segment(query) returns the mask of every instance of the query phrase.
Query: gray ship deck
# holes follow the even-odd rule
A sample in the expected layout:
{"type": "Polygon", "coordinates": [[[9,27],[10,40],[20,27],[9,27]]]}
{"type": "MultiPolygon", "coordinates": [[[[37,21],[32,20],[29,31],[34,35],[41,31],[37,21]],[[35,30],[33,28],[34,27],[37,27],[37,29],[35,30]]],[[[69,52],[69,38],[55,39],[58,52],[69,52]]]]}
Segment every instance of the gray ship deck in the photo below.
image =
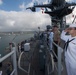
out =
{"type": "MultiPolygon", "coordinates": [[[[29,53],[28,52],[25,52],[25,54],[23,55],[23,59],[22,60],[23,62],[22,63],[23,63],[23,66],[25,68],[25,66],[29,67],[27,65],[25,65],[26,64],[26,62],[24,63],[25,59],[27,59],[25,57],[26,54],[29,58],[28,59],[29,59],[29,61],[31,62],[30,74],[29,75],[47,75],[47,74],[45,74],[45,71],[44,70],[41,70],[41,68],[40,68],[40,62],[39,62],[39,45],[38,45],[39,44],[38,41],[33,41],[33,42],[31,42],[31,49],[29,53]],[[32,57],[29,56],[32,55],[32,57]],[[25,58],[25,59],[24,59],[25,58]]],[[[0,67],[0,71],[3,71],[3,74],[2,75],[8,75],[6,74],[6,69],[7,69],[7,63],[10,62],[10,58],[6,59],[4,62],[1,63],[3,64],[2,68],[0,67]]],[[[25,73],[24,71],[22,71],[18,68],[18,75],[28,75],[27,73],[25,73]]],[[[64,62],[63,62],[63,70],[62,70],[62,74],[61,75],[68,75],[66,74],[66,69],[65,68],[64,62]]],[[[51,74],[50,75],[57,75],[57,70],[56,69],[54,69],[54,72],[51,74]]],[[[64,61],[63,55],[62,55],[62,61],[64,61]]],[[[57,63],[54,63],[57,64],[57,63]]],[[[26,68],[27,69],[27,68],[26,68]]]]}

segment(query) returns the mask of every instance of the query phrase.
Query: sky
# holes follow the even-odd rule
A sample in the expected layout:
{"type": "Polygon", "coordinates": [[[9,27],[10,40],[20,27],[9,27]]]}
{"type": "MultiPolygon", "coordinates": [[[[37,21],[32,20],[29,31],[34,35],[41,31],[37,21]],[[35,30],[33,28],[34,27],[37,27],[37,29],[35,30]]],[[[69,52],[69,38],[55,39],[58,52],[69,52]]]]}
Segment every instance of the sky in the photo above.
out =
{"type": "MultiPolygon", "coordinates": [[[[30,10],[26,10],[27,7],[32,6],[33,6],[33,2],[37,1],[41,4],[43,3],[41,2],[47,3],[48,0],[0,0],[0,32],[15,31],[24,31],[35,30],[33,31],[38,30],[38,27],[42,28],[40,29],[45,29],[46,27],[46,25],[51,25],[51,17],[48,15],[43,13],[42,15],[42,10],[40,9],[37,10],[37,12],[33,12],[30,10]]],[[[68,18],[67,16],[68,22],[67,20],[68,23],[72,21],[74,19],[70,18],[69,20],[69,17],[73,16],[71,15],[70,14],[68,18]]],[[[70,1],[70,2],[74,1],[72,2],[76,2],[74,0],[70,0],[70,1]]],[[[71,14],[75,14],[75,9],[74,12],[71,14]]],[[[67,0],[68,2],[69,0],[67,0]]]]}

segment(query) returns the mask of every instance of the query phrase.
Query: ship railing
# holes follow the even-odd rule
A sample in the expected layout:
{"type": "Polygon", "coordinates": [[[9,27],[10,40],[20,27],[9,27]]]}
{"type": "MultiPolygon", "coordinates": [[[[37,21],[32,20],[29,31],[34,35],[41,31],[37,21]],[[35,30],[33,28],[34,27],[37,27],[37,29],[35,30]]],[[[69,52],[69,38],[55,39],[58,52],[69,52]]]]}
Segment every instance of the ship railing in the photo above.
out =
{"type": "Polygon", "coordinates": [[[57,48],[57,56],[54,51],[53,49],[52,51],[53,55],[57,58],[58,61],[59,62],[55,64],[54,62],[55,66],[55,67],[58,73],[58,75],[62,75],[61,74],[63,68],[62,63],[61,59],[62,61],[62,54],[63,50],[60,46],[53,42],[53,43],[57,48]],[[55,65],[57,64],[57,66],[55,65]]]}
{"type": "Polygon", "coordinates": [[[47,48],[46,51],[47,49],[46,54],[46,59],[45,63],[46,69],[45,67],[46,75],[51,75],[54,71],[54,62],[52,53],[50,53],[50,52],[47,48]]]}
{"type": "Polygon", "coordinates": [[[14,68],[10,75],[18,75],[17,72],[17,68],[16,55],[16,45],[17,44],[13,43],[11,45],[11,52],[10,52],[4,56],[0,58],[0,63],[7,59],[8,57],[12,57],[11,61],[12,59],[13,61],[12,60],[13,63],[13,68],[14,68]]]}
{"type": "Polygon", "coordinates": [[[62,69],[63,68],[61,58],[62,60],[61,54],[62,56],[63,49],[59,46],[53,42],[53,43],[58,49],[58,53],[56,54],[58,54],[57,56],[53,50],[51,52],[50,50],[48,46],[47,45],[46,52],[46,63],[45,64],[47,69],[45,70],[47,70],[47,74],[49,75],[53,73],[54,72],[58,71],[56,72],[59,73],[55,75],[61,75],[62,69]],[[54,57],[53,59],[54,55],[56,57],[58,61],[57,62],[59,63],[55,63],[54,61],[54,57]],[[51,66],[51,70],[50,68],[51,66]],[[55,71],[55,70],[56,70],[57,71],[55,71]]]}
{"type": "Polygon", "coordinates": [[[63,51],[63,50],[60,46],[53,42],[53,44],[57,47],[58,51],[57,49],[57,56],[54,51],[55,50],[50,51],[50,49],[48,45],[47,46],[47,41],[45,36],[44,45],[46,48],[46,62],[45,60],[46,64],[45,62],[46,70],[47,73],[45,73],[49,75],[52,74],[54,72],[58,71],[56,72],[59,73],[55,75],[61,75],[62,70],[63,66],[62,65],[62,60],[61,62],[62,58],[61,56],[63,51]],[[56,64],[54,61],[54,57],[53,59],[54,55],[56,57],[58,61],[57,62],[56,64]],[[50,68],[51,66],[51,70],[50,68]],[[49,61],[49,59],[50,59],[50,60],[49,61]],[[49,64],[50,63],[52,64],[49,64]],[[55,70],[56,68],[56,71],[55,70]]]}
{"type": "MultiPolygon", "coordinates": [[[[21,64],[21,59],[22,55],[26,52],[24,51],[22,52],[21,53],[18,60],[18,65],[19,69],[23,71],[29,75],[30,71],[30,69],[31,63],[29,61],[28,70],[24,69],[21,65],[20,62],[21,64]]],[[[25,55],[25,57],[26,57],[26,56],[25,55]]],[[[28,58],[28,57],[27,56],[27,58],[28,58]]]]}
{"type": "Polygon", "coordinates": [[[24,72],[28,75],[30,74],[30,69],[31,71],[30,67],[31,69],[31,64],[32,58],[34,54],[35,47],[33,45],[29,50],[25,50],[20,53],[18,61],[18,68],[24,72]],[[24,61],[24,65],[23,63],[24,61]],[[31,50],[31,48],[32,48],[32,49],[31,50]],[[23,59],[25,60],[22,60],[23,59]],[[27,65],[27,63],[28,63],[28,64],[27,65]],[[26,68],[27,68],[27,69],[26,70],[26,68]]]}
{"type": "MultiPolygon", "coordinates": [[[[52,53],[50,51],[49,47],[47,45],[47,39],[46,34],[43,38],[42,40],[40,37],[41,43],[40,41],[41,45],[41,50],[43,48],[44,49],[43,52],[44,50],[43,54],[44,52],[43,56],[44,58],[42,59],[45,59],[45,75],[51,75],[54,71],[54,62],[52,53]]],[[[42,63],[44,64],[43,61],[42,63]]]]}

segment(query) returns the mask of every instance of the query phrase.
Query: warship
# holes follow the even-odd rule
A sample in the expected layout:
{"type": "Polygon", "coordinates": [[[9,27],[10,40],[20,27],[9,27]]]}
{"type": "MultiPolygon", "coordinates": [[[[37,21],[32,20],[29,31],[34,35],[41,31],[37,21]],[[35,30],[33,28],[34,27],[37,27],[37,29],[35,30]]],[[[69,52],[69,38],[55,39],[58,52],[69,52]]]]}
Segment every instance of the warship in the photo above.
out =
{"type": "MultiPolygon", "coordinates": [[[[23,40],[25,41],[21,42],[21,48],[19,43],[18,46],[16,43],[12,41],[10,44],[9,49],[10,49],[6,55],[2,57],[1,56],[0,54],[0,75],[67,75],[64,61],[64,57],[63,46],[65,42],[62,39],[61,42],[60,46],[56,44],[53,41],[53,45],[54,43],[57,47],[58,49],[57,53],[58,51],[58,57],[52,49],[52,53],[50,50],[48,45],[47,44],[47,38],[45,35],[42,39],[40,35],[44,32],[42,31],[40,31],[36,33],[36,35],[28,40],[23,40]],[[53,56],[57,56],[56,57],[58,61],[59,62],[54,62],[53,56]]],[[[74,10],[76,3],[72,2],[72,3],[67,2],[64,0],[52,0],[46,4],[41,4],[33,3],[35,4],[31,7],[27,7],[26,9],[29,9],[33,11],[31,12],[36,12],[36,8],[45,8],[45,12],[44,13],[49,15],[51,18],[52,24],[50,25],[55,25],[53,24],[59,25],[61,31],[65,28],[66,24],[66,15],[69,15],[74,10]],[[50,11],[48,9],[49,7],[50,11]]],[[[51,29],[49,27],[49,25],[47,29],[51,29]]],[[[43,33],[46,34],[47,36],[47,33],[43,33]]],[[[1,40],[1,36],[0,38],[1,40]]]]}

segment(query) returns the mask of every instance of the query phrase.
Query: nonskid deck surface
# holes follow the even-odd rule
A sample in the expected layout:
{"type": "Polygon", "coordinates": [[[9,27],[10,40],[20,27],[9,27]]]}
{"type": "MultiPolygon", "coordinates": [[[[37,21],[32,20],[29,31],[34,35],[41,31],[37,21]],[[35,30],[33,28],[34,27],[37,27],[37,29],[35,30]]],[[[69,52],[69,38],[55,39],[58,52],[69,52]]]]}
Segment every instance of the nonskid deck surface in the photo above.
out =
{"type": "MultiPolygon", "coordinates": [[[[67,75],[65,63],[64,56],[63,52],[62,54],[62,61],[61,59],[62,63],[61,70],[61,75],[67,75]]],[[[57,69],[55,68],[54,67],[54,71],[52,75],[58,75],[57,69]]],[[[59,62],[55,62],[55,67],[59,65],[57,65],[58,63],[59,62]]]]}
{"type": "MultiPolygon", "coordinates": [[[[36,41],[32,43],[31,49],[29,53],[27,52],[26,51],[24,55],[27,55],[29,57],[31,56],[32,53],[32,55],[31,59],[29,58],[30,59],[31,65],[30,71],[29,75],[46,75],[44,74],[45,72],[41,70],[40,71],[40,67],[39,63],[40,65],[39,60],[39,47],[38,43],[39,45],[38,41],[36,41]],[[30,55],[28,55],[28,54],[29,54],[30,55]]],[[[27,75],[27,73],[22,72],[24,71],[20,71],[19,70],[19,75],[22,75],[20,73],[23,73],[23,75],[27,75]]],[[[24,56],[23,55],[23,57],[24,57],[24,56]]],[[[26,62],[25,61],[25,63],[26,63],[26,62]]]]}
{"type": "MultiPolygon", "coordinates": [[[[30,57],[31,54],[32,54],[32,57],[31,58],[28,58],[31,64],[30,73],[29,75],[44,75],[45,72],[41,70],[40,70],[40,66],[39,66],[39,49],[38,49],[39,47],[38,47],[38,41],[33,41],[33,42],[31,42],[31,49],[29,53],[27,52],[24,53],[22,57],[22,62],[21,62],[23,65],[22,65],[23,68],[27,70],[28,66],[25,65],[27,62],[23,62],[26,61],[25,55],[30,57]],[[23,66],[25,66],[24,68],[23,66]],[[35,51],[33,52],[33,51],[35,51]],[[28,55],[29,54],[29,55],[28,55]],[[26,68],[25,68],[26,67],[26,68]]],[[[2,62],[2,67],[0,67],[0,71],[2,71],[3,73],[2,75],[7,75],[6,70],[7,70],[7,65],[8,63],[11,63],[11,58],[9,58],[2,62]]],[[[28,74],[18,68],[18,75],[28,75],[28,74]]],[[[19,67],[17,66],[17,67],[19,67]]]]}
{"type": "MultiPolygon", "coordinates": [[[[27,60],[26,56],[28,56],[28,58],[31,64],[30,72],[29,75],[46,75],[45,72],[45,70],[41,69],[40,60],[39,47],[39,40],[37,40],[32,42],[31,43],[31,48],[30,52],[25,52],[23,55],[21,60],[22,60],[21,64],[23,68],[27,70],[28,69],[28,65],[26,65],[28,60],[27,60]],[[29,56],[33,55],[32,56],[32,57],[29,56]]],[[[8,59],[6,59],[5,62],[4,60],[2,64],[3,64],[2,68],[0,68],[0,71],[3,71],[3,75],[7,75],[6,72],[7,68],[7,64],[12,61],[11,60],[9,57],[8,59]]],[[[67,75],[66,72],[64,61],[64,58],[62,53],[62,57],[63,69],[61,75],[67,75]]],[[[28,74],[18,68],[18,75],[28,75],[28,74]]],[[[56,69],[54,69],[54,72],[50,75],[57,75],[58,74],[56,69]]],[[[54,64],[57,65],[57,63],[54,64]]],[[[17,65],[17,67],[18,67],[18,66],[17,65]]],[[[45,68],[44,67],[44,69],[45,69],[45,68]]]]}

